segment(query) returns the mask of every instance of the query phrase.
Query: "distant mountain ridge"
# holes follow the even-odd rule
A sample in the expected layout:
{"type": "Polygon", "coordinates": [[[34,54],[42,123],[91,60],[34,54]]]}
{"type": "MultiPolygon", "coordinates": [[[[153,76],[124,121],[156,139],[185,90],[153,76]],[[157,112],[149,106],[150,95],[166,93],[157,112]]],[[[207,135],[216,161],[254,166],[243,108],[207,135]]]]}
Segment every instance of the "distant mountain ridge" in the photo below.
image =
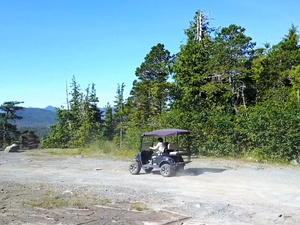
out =
{"type": "Polygon", "coordinates": [[[55,111],[52,110],[56,108],[53,107],[48,109],[36,108],[25,108],[21,110],[20,110],[15,114],[22,117],[22,119],[18,120],[17,120],[13,123],[19,127],[50,127],[50,126],[55,124],[57,116],[55,111]]]}
{"type": "Polygon", "coordinates": [[[17,125],[18,130],[22,133],[22,132],[29,131],[33,131],[39,138],[41,141],[50,131],[50,126],[54,125],[57,121],[56,120],[57,116],[56,112],[56,108],[51,106],[49,106],[44,109],[40,108],[25,108],[16,112],[16,115],[22,117],[22,119],[11,121],[12,124],[17,125]]]}
{"type": "MultiPolygon", "coordinates": [[[[50,128],[51,126],[56,124],[57,120],[57,116],[56,112],[57,108],[52,106],[48,106],[45,108],[38,108],[30,107],[17,111],[16,115],[22,117],[22,119],[11,121],[12,124],[17,125],[18,130],[22,131],[20,132],[28,131],[28,130],[32,131],[41,139],[50,132],[50,128]]],[[[104,121],[105,117],[105,109],[100,107],[100,111],[102,112],[102,118],[104,121]]]]}
{"type": "Polygon", "coordinates": [[[49,105],[49,107],[48,105],[45,109],[50,111],[54,111],[55,112],[57,108],[49,105]]]}

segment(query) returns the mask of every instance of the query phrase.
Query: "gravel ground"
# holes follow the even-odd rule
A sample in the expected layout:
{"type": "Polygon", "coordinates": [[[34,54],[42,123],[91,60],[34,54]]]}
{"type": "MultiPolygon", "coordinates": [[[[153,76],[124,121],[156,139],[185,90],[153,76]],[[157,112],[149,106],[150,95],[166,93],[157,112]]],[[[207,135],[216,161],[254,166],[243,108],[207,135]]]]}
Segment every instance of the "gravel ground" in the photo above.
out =
{"type": "Polygon", "coordinates": [[[90,224],[142,224],[146,225],[155,224],[198,224],[300,224],[300,167],[270,165],[255,163],[246,163],[235,160],[225,160],[197,159],[187,165],[184,171],[174,177],[166,178],[161,176],[158,171],[154,171],[150,174],[141,173],[135,176],[131,175],[128,171],[129,162],[116,160],[63,156],[51,156],[44,154],[38,149],[30,152],[8,153],[0,152],[0,224],[90,224]]]}

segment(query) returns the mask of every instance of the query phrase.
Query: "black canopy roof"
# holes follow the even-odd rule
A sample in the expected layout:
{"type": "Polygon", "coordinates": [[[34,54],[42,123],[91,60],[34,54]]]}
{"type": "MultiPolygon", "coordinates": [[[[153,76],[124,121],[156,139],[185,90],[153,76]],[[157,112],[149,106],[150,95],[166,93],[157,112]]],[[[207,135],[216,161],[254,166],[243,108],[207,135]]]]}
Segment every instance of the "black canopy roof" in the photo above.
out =
{"type": "Polygon", "coordinates": [[[150,132],[144,133],[143,132],[142,136],[153,136],[162,137],[173,136],[185,134],[189,134],[192,133],[188,130],[176,129],[165,129],[161,130],[158,130],[150,132]]]}

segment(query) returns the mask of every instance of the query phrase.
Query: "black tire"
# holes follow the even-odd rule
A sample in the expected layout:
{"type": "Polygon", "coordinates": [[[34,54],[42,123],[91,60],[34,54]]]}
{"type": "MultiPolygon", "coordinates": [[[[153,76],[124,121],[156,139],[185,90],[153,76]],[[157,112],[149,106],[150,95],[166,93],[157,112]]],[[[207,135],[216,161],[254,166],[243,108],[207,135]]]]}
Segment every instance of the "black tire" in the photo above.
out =
{"type": "Polygon", "coordinates": [[[169,177],[173,176],[175,171],[174,170],[170,165],[171,164],[163,164],[160,169],[160,171],[161,175],[165,177],[169,177]]]}
{"type": "Polygon", "coordinates": [[[154,169],[152,168],[146,168],[143,170],[147,173],[152,173],[150,172],[154,169]]]}
{"type": "Polygon", "coordinates": [[[141,169],[141,167],[140,163],[136,161],[136,162],[131,163],[129,167],[129,171],[132,175],[136,175],[140,173],[141,169]]]}

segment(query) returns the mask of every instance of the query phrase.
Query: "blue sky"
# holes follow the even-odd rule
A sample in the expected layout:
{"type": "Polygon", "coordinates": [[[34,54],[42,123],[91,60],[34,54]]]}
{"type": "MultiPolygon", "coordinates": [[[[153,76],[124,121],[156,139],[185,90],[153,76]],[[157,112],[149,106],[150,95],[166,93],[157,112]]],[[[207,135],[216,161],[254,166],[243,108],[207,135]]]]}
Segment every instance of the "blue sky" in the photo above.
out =
{"type": "Polygon", "coordinates": [[[23,107],[36,107],[43,108],[49,105],[59,107],[66,103],[66,80],[69,87],[73,74],[83,92],[89,84],[94,83],[100,101],[99,106],[103,107],[109,102],[113,104],[118,84],[125,83],[125,96],[127,98],[135,78],[135,70],[142,63],[152,47],[159,43],[164,44],[166,49],[173,54],[177,53],[181,45],[186,42],[184,31],[193,19],[196,11],[201,10],[211,19],[210,23],[212,27],[226,27],[233,23],[246,28],[246,33],[260,46],[267,42],[273,45],[278,43],[287,33],[292,24],[300,26],[300,1],[296,0],[212,0],[208,1],[200,0],[0,0],[0,105],[6,101],[24,101],[23,107]]]}

